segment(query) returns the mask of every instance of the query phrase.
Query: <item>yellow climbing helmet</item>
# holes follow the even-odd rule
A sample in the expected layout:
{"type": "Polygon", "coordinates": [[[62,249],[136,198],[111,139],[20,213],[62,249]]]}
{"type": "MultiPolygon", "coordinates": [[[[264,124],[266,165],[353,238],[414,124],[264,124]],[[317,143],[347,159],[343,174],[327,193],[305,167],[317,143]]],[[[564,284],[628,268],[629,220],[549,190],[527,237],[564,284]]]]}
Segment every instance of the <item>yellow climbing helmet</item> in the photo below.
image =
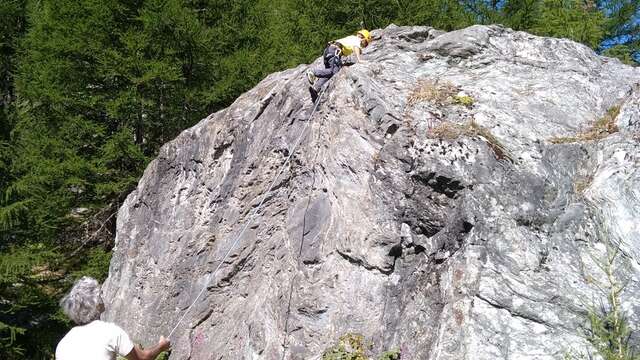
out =
{"type": "Polygon", "coordinates": [[[364,29],[361,30],[357,32],[357,34],[362,36],[365,41],[366,41],[367,45],[370,43],[371,43],[372,38],[370,33],[368,30],[364,29]]]}

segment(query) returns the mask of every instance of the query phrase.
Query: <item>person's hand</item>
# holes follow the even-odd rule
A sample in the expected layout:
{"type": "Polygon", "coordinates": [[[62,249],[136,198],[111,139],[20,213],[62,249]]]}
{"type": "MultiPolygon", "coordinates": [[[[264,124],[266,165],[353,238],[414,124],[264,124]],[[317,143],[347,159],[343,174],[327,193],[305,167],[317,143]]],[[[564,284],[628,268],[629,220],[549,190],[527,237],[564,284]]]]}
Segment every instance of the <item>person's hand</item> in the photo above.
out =
{"type": "Polygon", "coordinates": [[[171,346],[170,341],[163,336],[161,336],[158,342],[158,345],[162,351],[166,351],[169,350],[170,346],[171,346]]]}

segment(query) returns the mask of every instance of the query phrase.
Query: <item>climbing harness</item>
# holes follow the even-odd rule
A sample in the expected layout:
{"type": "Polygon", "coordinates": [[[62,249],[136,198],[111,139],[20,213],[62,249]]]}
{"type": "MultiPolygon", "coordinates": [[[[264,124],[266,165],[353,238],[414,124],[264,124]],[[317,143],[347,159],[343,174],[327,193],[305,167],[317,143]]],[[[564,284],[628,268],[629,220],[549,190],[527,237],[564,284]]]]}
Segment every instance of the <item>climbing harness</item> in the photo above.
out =
{"type": "Polygon", "coordinates": [[[269,193],[271,191],[292,157],[300,143],[320,103],[320,100],[327,87],[325,87],[319,94],[312,111],[307,119],[306,123],[284,162],[279,171],[273,179],[267,189],[263,194],[262,198],[258,205],[254,208],[252,213],[231,245],[222,258],[214,271],[208,278],[205,284],[192,302],[170,332],[168,338],[171,338],[173,334],[210,284],[225,261],[233,249],[235,248],[243,234],[252,222],[254,218],[266,200],[269,193]]]}

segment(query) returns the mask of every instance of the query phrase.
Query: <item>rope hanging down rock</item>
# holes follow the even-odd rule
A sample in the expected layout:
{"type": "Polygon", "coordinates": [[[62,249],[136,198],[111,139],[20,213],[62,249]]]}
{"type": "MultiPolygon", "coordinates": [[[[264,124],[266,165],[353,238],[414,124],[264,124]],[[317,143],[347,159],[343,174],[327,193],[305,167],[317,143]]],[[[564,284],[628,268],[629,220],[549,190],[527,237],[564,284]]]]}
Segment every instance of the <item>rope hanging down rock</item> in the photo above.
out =
{"type": "MultiPolygon", "coordinates": [[[[320,149],[319,141],[322,127],[325,121],[321,121],[319,127],[316,151],[312,163],[311,171],[313,172],[313,178],[311,186],[307,196],[307,200],[302,219],[302,225],[300,237],[300,244],[297,256],[297,266],[300,267],[305,235],[306,222],[306,218],[311,201],[311,196],[316,184],[316,170],[317,160],[320,149]]],[[[289,292],[285,322],[284,333],[283,348],[284,348],[281,359],[284,360],[286,356],[289,345],[288,337],[289,329],[289,321],[291,313],[292,295],[297,282],[299,273],[296,273],[291,281],[289,292]]],[[[317,237],[321,235],[322,231],[320,231],[311,241],[312,244],[317,237]]]]}
{"type": "Polygon", "coordinates": [[[320,93],[317,98],[312,111],[307,120],[305,125],[301,131],[299,136],[285,161],[265,192],[264,192],[260,203],[256,206],[238,235],[236,237],[231,246],[227,251],[212,274],[208,278],[205,284],[196,297],[183,314],[170,332],[168,338],[171,338],[173,334],[210,284],[226,259],[238,243],[245,230],[247,229],[264,203],[269,193],[272,189],[276,182],[282,174],[287,165],[300,143],[311,121],[312,117],[316,112],[322,96],[326,90],[326,86],[320,93]]]}

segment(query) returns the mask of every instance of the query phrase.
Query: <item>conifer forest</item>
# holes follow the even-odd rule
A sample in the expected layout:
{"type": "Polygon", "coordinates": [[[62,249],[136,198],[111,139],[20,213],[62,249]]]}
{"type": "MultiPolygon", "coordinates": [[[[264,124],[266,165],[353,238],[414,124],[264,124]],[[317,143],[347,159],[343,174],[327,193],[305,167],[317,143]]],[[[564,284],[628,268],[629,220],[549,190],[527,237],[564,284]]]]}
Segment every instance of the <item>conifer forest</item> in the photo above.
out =
{"type": "Polygon", "coordinates": [[[86,274],[103,281],[107,276],[118,208],[162,145],[203,118],[226,107],[270,73],[315,61],[328,41],[351,34],[361,28],[376,29],[391,25],[423,25],[449,31],[477,24],[498,24],[539,35],[568,38],[585,44],[605,56],[615,57],[631,65],[640,65],[640,1],[631,0],[209,0],[0,0],[0,359],[52,359],[56,344],[72,325],[60,312],[58,302],[77,278],[86,274]]]}

